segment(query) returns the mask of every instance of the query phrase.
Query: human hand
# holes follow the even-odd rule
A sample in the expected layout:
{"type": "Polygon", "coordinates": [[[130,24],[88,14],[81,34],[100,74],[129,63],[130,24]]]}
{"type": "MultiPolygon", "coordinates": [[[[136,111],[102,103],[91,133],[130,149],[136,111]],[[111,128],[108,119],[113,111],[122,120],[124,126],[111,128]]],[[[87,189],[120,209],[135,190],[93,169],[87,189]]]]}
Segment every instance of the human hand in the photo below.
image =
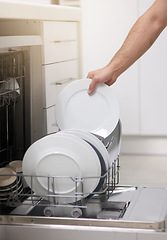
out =
{"type": "Polygon", "coordinates": [[[114,75],[110,68],[108,66],[104,67],[104,68],[89,72],[87,76],[87,78],[93,79],[92,80],[89,86],[88,93],[89,94],[91,94],[95,89],[96,85],[100,83],[104,83],[108,85],[109,86],[111,85],[116,81],[117,77],[118,76],[114,75]]]}

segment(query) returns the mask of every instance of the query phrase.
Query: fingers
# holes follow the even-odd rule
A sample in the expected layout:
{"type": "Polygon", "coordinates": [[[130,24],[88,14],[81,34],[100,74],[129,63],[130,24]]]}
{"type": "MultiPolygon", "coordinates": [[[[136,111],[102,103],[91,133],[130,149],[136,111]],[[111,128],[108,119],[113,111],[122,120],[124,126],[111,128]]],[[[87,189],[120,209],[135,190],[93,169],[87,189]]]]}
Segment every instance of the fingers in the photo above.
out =
{"type": "Polygon", "coordinates": [[[89,86],[88,93],[89,94],[90,94],[94,91],[97,84],[95,80],[93,78],[89,86]]]}
{"type": "Polygon", "coordinates": [[[113,73],[112,69],[108,68],[110,67],[104,67],[106,68],[99,69],[95,71],[92,71],[88,73],[87,78],[93,79],[92,80],[89,86],[88,90],[88,94],[91,94],[95,89],[96,85],[100,83],[104,83],[109,86],[111,86],[116,80],[118,76],[117,75],[113,73]]]}
{"type": "Polygon", "coordinates": [[[92,72],[89,72],[87,76],[87,78],[93,79],[94,75],[94,74],[93,70],[92,72]]]}
{"type": "Polygon", "coordinates": [[[94,74],[95,75],[93,71],[91,72],[89,72],[87,76],[87,78],[93,79],[92,80],[89,86],[88,90],[88,94],[91,94],[94,90],[97,84],[94,78],[94,74]]]}

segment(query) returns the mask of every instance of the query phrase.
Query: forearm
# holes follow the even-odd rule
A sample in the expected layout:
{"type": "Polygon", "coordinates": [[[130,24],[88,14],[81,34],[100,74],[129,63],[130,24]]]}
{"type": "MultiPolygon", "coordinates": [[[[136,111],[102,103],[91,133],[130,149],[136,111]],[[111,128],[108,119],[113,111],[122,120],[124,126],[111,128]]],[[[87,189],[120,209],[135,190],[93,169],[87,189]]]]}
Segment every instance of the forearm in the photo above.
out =
{"type": "Polygon", "coordinates": [[[128,68],[147,51],[152,45],[164,28],[165,28],[166,24],[166,20],[159,19],[156,15],[152,14],[152,11],[154,11],[154,8],[148,11],[148,12],[138,19],[138,20],[129,33],[125,41],[120,49],[116,54],[108,65],[108,67],[112,69],[113,74],[116,78],[120,75],[128,68]]]}

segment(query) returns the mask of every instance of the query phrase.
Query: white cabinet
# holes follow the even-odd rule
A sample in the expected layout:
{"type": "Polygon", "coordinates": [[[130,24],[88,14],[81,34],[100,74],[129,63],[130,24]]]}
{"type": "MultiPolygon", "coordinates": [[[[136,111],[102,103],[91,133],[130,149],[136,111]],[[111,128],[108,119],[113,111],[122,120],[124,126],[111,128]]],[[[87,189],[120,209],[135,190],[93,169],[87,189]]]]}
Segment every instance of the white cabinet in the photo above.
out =
{"type": "Polygon", "coordinates": [[[79,35],[78,30],[78,22],[54,21],[45,21],[42,23],[43,43],[43,50],[42,67],[43,75],[44,91],[45,99],[43,105],[46,118],[47,134],[58,131],[58,127],[56,123],[54,111],[55,111],[55,107],[56,99],[61,90],[68,84],[73,81],[79,78],[79,56],[78,39],[79,35]]]}
{"type": "Polygon", "coordinates": [[[50,64],[50,63],[66,61],[68,60],[75,59],[78,57],[78,51],[77,44],[78,46],[77,37],[77,33],[78,31],[77,26],[77,22],[67,22],[45,21],[43,24],[43,34],[44,48],[44,52],[43,63],[46,64],[50,64]]]}
{"type": "MultiPolygon", "coordinates": [[[[167,101],[167,93],[166,95],[167,87],[167,71],[166,73],[167,65],[167,29],[165,29],[150,49],[139,61],[140,71],[140,78],[141,98],[140,96],[141,102],[141,135],[167,135],[167,111],[166,107],[167,101]]],[[[140,14],[144,12],[151,4],[153,0],[146,1],[144,0],[139,0],[139,6],[140,14]]]]}
{"type": "Polygon", "coordinates": [[[79,74],[78,65],[78,60],[71,60],[69,61],[61,62],[54,64],[44,65],[43,68],[44,76],[45,82],[44,80],[45,86],[45,100],[44,107],[47,108],[52,106],[55,105],[56,101],[56,98],[59,92],[60,87],[62,84],[62,87],[66,84],[74,80],[78,79],[79,74]]]}

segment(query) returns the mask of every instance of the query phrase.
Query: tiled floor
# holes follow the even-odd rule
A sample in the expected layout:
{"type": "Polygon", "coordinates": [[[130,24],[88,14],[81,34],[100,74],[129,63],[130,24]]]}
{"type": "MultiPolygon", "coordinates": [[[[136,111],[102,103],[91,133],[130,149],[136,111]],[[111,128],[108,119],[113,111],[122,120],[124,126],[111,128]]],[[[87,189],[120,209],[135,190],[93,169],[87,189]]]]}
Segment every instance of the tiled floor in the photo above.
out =
{"type": "Polygon", "coordinates": [[[122,185],[147,186],[164,187],[167,187],[167,156],[153,156],[127,155],[123,155],[121,156],[120,157],[120,179],[119,184],[122,185]]]}

